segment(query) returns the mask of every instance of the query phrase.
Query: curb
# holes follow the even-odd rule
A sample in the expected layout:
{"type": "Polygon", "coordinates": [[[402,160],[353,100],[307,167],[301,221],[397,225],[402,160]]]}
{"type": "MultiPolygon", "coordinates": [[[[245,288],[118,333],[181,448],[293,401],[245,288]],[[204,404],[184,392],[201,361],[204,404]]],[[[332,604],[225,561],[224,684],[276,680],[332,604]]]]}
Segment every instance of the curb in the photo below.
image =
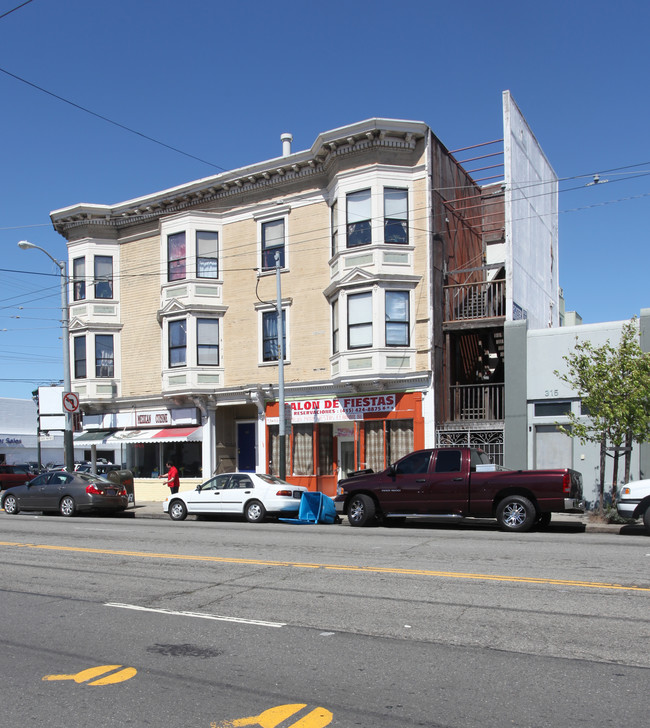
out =
{"type": "MultiPolygon", "coordinates": [[[[579,531],[590,533],[632,535],[647,535],[644,526],[635,523],[621,524],[611,524],[594,521],[587,516],[576,516],[569,518],[565,517],[554,521],[548,530],[551,534],[554,529],[558,531],[579,531]]],[[[168,515],[162,511],[162,502],[143,502],[127,509],[121,516],[128,518],[140,518],[170,520],[168,515]]],[[[468,519],[466,523],[479,522],[475,519],[468,519]]]]}

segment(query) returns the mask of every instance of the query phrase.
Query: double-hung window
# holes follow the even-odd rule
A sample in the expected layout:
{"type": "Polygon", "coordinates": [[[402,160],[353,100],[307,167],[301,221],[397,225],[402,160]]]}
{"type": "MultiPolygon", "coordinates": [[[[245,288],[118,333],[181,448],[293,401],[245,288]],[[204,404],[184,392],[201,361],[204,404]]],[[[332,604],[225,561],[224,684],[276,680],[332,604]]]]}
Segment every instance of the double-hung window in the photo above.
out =
{"type": "Polygon", "coordinates": [[[74,360],[74,375],[75,379],[79,379],[86,378],[87,374],[86,353],[86,339],[85,334],[81,336],[77,336],[73,338],[74,360]]]}
{"type": "MultiPolygon", "coordinates": [[[[278,316],[277,311],[269,311],[262,314],[262,358],[264,362],[274,361],[278,361],[279,357],[278,334],[278,316]]],[[[287,357],[286,346],[286,311],[282,310],[283,346],[283,358],[285,361],[287,357]]]]}
{"type": "Polygon", "coordinates": [[[338,251],[338,205],[336,199],[331,206],[331,253],[332,257],[335,256],[338,251]]]}
{"type": "Polygon", "coordinates": [[[185,319],[169,321],[168,329],[169,343],[168,342],[169,364],[170,368],[185,366],[187,353],[187,324],[185,319]]]}
{"type": "Polygon", "coordinates": [[[409,346],[409,291],[386,291],[385,298],[385,338],[386,346],[409,346]]]}
{"type": "Polygon", "coordinates": [[[332,302],[331,310],[332,312],[332,350],[333,354],[339,353],[339,307],[338,298],[332,302]]]}
{"type": "Polygon", "coordinates": [[[209,231],[196,231],[196,272],[197,278],[218,278],[219,273],[218,266],[218,233],[209,231]]]}
{"type": "Polygon", "coordinates": [[[95,335],[95,352],[96,374],[96,378],[110,378],[114,377],[114,340],[113,335],[95,335]]]}
{"type": "Polygon", "coordinates": [[[96,299],[113,299],[113,258],[110,256],[94,256],[94,286],[96,299]]]}
{"type": "Polygon", "coordinates": [[[285,268],[285,223],[283,219],[261,223],[261,240],[262,270],[268,270],[276,267],[275,253],[279,253],[279,263],[281,268],[285,268]]]}
{"type": "Polygon", "coordinates": [[[186,236],[185,232],[180,232],[168,236],[167,240],[168,266],[168,281],[182,280],[186,278],[186,236]]]}
{"type": "Polygon", "coordinates": [[[219,323],[218,319],[200,318],[197,321],[197,366],[219,366],[219,323]]]}
{"type": "Polygon", "coordinates": [[[368,245],[372,242],[371,209],[371,189],[367,189],[348,194],[346,199],[347,205],[346,215],[347,219],[346,232],[347,230],[347,247],[351,248],[364,245],[368,245]]]}
{"type": "Polygon", "coordinates": [[[352,349],[372,347],[373,343],[372,310],[372,292],[349,295],[347,299],[348,309],[348,348],[352,349]]]}
{"type": "Polygon", "coordinates": [[[86,296],[85,269],[85,257],[81,257],[73,260],[73,301],[85,300],[86,296]]]}
{"type": "Polygon", "coordinates": [[[384,188],[384,243],[408,244],[408,191],[405,189],[393,188],[384,188]]]}

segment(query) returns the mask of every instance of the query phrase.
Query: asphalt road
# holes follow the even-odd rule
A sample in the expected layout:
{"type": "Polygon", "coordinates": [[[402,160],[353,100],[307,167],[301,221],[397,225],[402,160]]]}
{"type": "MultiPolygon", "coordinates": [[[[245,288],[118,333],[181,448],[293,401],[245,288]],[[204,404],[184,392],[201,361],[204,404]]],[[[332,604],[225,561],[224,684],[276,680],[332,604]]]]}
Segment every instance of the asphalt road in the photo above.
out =
{"type": "Polygon", "coordinates": [[[519,535],[502,533],[484,525],[460,528],[426,525],[392,528],[353,529],[347,526],[297,526],[273,523],[255,525],[229,521],[172,521],[0,514],[2,724],[9,727],[164,726],[168,728],[222,728],[247,725],[274,728],[460,726],[646,726],[650,619],[650,539],[643,535],[593,534],[566,527],[519,535]]]}

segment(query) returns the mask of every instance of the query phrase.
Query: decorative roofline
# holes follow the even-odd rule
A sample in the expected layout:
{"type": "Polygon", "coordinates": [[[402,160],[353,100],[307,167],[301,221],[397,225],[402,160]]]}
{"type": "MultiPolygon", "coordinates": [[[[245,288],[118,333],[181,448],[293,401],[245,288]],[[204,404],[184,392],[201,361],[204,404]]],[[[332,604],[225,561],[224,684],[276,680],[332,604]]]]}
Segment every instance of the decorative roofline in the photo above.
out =
{"type": "Polygon", "coordinates": [[[247,192],[285,185],[302,178],[312,177],[325,173],[336,158],[379,147],[412,152],[419,140],[425,137],[428,127],[421,122],[380,119],[371,119],[349,126],[333,130],[320,135],[311,149],[187,183],[173,188],[111,206],[82,203],[50,212],[50,217],[56,231],[65,236],[66,231],[88,225],[121,228],[144,223],[193,208],[200,204],[233,198],[247,192]]]}

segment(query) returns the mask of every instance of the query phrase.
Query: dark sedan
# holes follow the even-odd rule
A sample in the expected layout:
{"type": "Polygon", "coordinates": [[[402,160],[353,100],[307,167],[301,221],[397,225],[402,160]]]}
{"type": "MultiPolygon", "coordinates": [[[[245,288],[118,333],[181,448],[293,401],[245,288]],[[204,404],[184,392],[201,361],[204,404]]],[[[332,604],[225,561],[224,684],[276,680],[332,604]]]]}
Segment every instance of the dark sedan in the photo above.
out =
{"type": "Polygon", "coordinates": [[[22,511],[58,511],[62,516],[70,517],[79,512],[95,510],[117,512],[125,510],[128,505],[128,497],[126,489],[121,485],[110,482],[104,478],[81,472],[51,471],[38,476],[28,483],[10,488],[3,493],[1,504],[7,514],[14,515],[22,511]]]}

